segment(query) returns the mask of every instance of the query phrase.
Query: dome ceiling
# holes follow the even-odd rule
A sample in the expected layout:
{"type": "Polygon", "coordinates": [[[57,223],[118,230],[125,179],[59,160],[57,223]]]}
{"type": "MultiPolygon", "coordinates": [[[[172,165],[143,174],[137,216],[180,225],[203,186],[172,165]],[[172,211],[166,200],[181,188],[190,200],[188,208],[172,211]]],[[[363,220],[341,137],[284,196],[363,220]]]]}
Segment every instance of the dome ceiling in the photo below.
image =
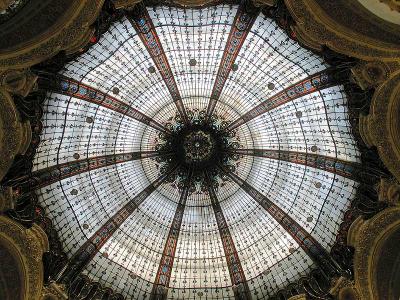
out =
{"type": "Polygon", "coordinates": [[[167,299],[233,299],[242,293],[254,299],[266,299],[317,268],[320,257],[312,252],[328,253],[334,243],[344,213],[354,196],[357,185],[352,174],[360,161],[348,119],[346,94],[333,69],[317,55],[303,48],[263,13],[236,5],[223,4],[199,9],[189,9],[161,6],[144,8],[139,6],[116,21],[89,50],[70,62],[56,75],[43,73],[38,81],[49,89],[46,99],[41,142],[35,158],[33,171],[37,178],[37,197],[54,223],[70,262],[71,274],[78,270],[129,299],[144,299],[154,292],[167,295],[167,299]],[[294,235],[289,226],[310,236],[311,246],[294,235]]]}

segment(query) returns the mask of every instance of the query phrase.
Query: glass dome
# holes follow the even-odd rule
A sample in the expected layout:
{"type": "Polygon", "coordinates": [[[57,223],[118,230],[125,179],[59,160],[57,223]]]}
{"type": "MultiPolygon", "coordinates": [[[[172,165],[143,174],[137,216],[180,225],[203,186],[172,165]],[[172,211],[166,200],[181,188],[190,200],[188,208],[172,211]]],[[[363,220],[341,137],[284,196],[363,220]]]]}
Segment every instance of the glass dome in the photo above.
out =
{"type": "Polygon", "coordinates": [[[33,171],[38,179],[38,198],[56,227],[64,250],[70,259],[69,266],[130,299],[146,299],[158,292],[168,299],[266,299],[311,272],[320,262],[312,247],[317,245],[320,253],[328,253],[333,245],[345,212],[354,196],[358,185],[351,173],[361,161],[348,119],[347,98],[340,80],[332,80],[335,70],[316,54],[303,48],[263,12],[240,5],[221,4],[196,9],[164,6],[148,7],[138,6],[115,21],[94,45],[67,65],[56,75],[42,74],[40,79],[49,89],[46,99],[41,142],[35,158],[33,171]],[[290,226],[305,234],[314,244],[310,246],[291,231],[290,226]],[[85,257],[85,263],[72,264],[78,258],[85,257]]]}

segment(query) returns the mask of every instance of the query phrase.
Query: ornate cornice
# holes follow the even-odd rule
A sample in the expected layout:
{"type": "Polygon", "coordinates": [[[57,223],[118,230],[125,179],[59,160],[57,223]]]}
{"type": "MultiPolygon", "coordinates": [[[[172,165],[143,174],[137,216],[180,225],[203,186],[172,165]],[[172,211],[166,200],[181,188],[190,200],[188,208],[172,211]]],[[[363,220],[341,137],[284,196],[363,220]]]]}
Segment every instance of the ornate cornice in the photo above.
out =
{"type": "Polygon", "coordinates": [[[368,37],[357,34],[350,28],[346,28],[335,22],[325,14],[325,13],[314,0],[284,0],[287,6],[296,23],[293,29],[296,34],[296,37],[307,45],[317,50],[321,49],[322,46],[326,46],[335,51],[353,57],[369,61],[378,59],[387,61],[400,59],[400,51],[397,45],[386,44],[368,37]]]}
{"type": "Polygon", "coordinates": [[[41,62],[57,54],[59,51],[66,50],[67,52],[76,50],[77,46],[86,44],[92,30],[90,27],[97,17],[105,0],[82,0],[74,2],[74,7],[70,9],[71,13],[67,16],[62,17],[66,19],[62,24],[58,24],[54,29],[46,34],[45,37],[38,37],[27,45],[20,49],[15,51],[0,54],[0,69],[16,68],[25,68],[41,62]]]}

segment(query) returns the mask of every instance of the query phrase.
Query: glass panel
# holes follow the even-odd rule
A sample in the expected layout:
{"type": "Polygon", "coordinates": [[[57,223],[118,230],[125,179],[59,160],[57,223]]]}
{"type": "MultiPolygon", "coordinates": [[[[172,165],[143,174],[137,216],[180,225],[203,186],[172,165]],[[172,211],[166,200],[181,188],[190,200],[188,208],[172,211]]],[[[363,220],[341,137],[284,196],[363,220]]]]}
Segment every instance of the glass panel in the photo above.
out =
{"type": "MultiPolygon", "coordinates": [[[[154,150],[160,139],[159,132],[154,129],[106,107],[56,93],[48,93],[45,104],[41,142],[34,161],[34,171],[84,158],[137,151],[154,150]]],[[[243,148],[311,153],[360,163],[360,155],[351,132],[344,86],[335,86],[297,99],[276,108],[239,127],[234,138],[243,148]]],[[[69,177],[38,190],[39,200],[54,223],[66,252],[69,257],[118,210],[159,176],[160,163],[153,158],[120,163],[69,177]]],[[[114,22],[98,42],[85,53],[66,65],[60,73],[98,89],[126,103],[164,125],[176,116],[176,107],[151,57],[127,18],[114,22]]],[[[219,5],[198,9],[163,7],[147,8],[169,62],[185,106],[189,112],[199,113],[207,107],[232,24],[238,9],[237,5],[219,5]]],[[[332,247],[344,213],[354,196],[357,182],[328,172],[298,164],[266,158],[242,156],[235,172],[284,210],[328,250],[332,247]]],[[[259,14],[236,59],[237,69],[230,72],[214,112],[220,119],[231,122],[278,92],[304,78],[328,67],[320,57],[302,48],[292,40],[271,19],[259,14]]],[[[85,268],[84,273],[130,298],[142,299],[151,292],[165,244],[180,196],[175,182],[162,185],[131,214],[85,268]]],[[[233,182],[220,183],[217,194],[252,294],[256,298],[266,298],[308,273],[315,265],[288,233],[261,207],[233,182]]],[[[168,292],[168,299],[234,299],[232,284],[219,231],[209,197],[206,193],[193,193],[188,197],[182,220],[168,292]]]]}

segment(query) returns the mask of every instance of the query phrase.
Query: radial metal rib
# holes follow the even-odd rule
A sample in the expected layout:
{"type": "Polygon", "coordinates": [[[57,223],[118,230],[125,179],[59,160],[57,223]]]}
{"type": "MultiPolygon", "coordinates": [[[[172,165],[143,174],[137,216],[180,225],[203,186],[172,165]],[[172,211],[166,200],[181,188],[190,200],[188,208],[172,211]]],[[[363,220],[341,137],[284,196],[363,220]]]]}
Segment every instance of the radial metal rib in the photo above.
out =
{"type": "Polygon", "coordinates": [[[7,183],[7,185],[13,186],[21,194],[35,190],[43,187],[72,176],[97,169],[116,164],[147,158],[159,156],[160,153],[153,151],[145,151],[141,152],[134,152],[117,154],[113,154],[76,160],[56,165],[33,172],[29,178],[17,178],[7,183]]]}
{"type": "Polygon", "coordinates": [[[316,239],[315,239],[303,228],[279,207],[252,186],[231,171],[219,166],[219,169],[232,179],[236,183],[250,196],[272,216],[291,236],[299,245],[314,262],[318,266],[329,276],[332,277],[342,274],[344,272],[339,265],[329,254],[316,239]]]}
{"type": "Polygon", "coordinates": [[[292,151],[276,150],[252,149],[236,149],[229,152],[243,155],[247,155],[285,161],[310,167],[319,169],[351,179],[356,180],[358,179],[358,175],[361,173],[363,168],[361,164],[357,163],[338,159],[339,158],[325,156],[311,153],[304,153],[292,151]]]}
{"type": "Polygon", "coordinates": [[[211,118],[226,81],[243,44],[248,34],[258,15],[259,10],[248,2],[243,1],[239,7],[230,31],[220,64],[207,109],[206,114],[207,119],[211,118]]]}
{"type": "Polygon", "coordinates": [[[153,60],[153,61],[160,73],[168,89],[175,104],[182,119],[185,124],[189,122],[187,114],[177,85],[166,55],[162,46],[154,25],[144,4],[137,4],[133,10],[128,12],[127,17],[136,31],[153,60]]]}
{"type": "Polygon", "coordinates": [[[168,178],[168,176],[176,170],[177,166],[175,166],[166,173],[162,175],[149,185],[126,204],[114,215],[108,220],[83,244],[74,254],[57,276],[56,281],[59,282],[68,283],[72,281],[78,274],[82,272],[85,267],[101,249],[102,247],[116,231],[126,220],[141,204],[146,199],[168,178]]]}
{"type": "Polygon", "coordinates": [[[163,300],[167,299],[167,290],[171,278],[171,274],[178,240],[180,232],[185,207],[192,181],[193,170],[194,169],[190,168],[185,183],[185,185],[181,193],[180,199],[176,209],[175,213],[168,235],[164,248],[163,254],[161,259],[150,297],[150,300],[163,300]]]}
{"type": "Polygon", "coordinates": [[[334,68],[331,68],[317,73],[302,80],[286,88],[258,105],[231,123],[225,130],[229,132],[257,117],[277,107],[311,93],[339,84],[346,79],[341,77],[339,71],[334,68]]]}
{"type": "Polygon", "coordinates": [[[207,181],[207,185],[210,198],[215,217],[222,242],[230,276],[233,286],[234,293],[235,299],[240,300],[251,300],[251,295],[247,281],[232,237],[224,215],[211,180],[207,171],[206,170],[205,175],[207,181]]]}
{"type": "Polygon", "coordinates": [[[153,119],[129,105],[99,90],[68,77],[58,74],[40,73],[38,81],[39,87],[48,90],[61,94],[77,98],[104,107],[122,114],[162,132],[166,134],[172,133],[165,127],[153,119]]]}

